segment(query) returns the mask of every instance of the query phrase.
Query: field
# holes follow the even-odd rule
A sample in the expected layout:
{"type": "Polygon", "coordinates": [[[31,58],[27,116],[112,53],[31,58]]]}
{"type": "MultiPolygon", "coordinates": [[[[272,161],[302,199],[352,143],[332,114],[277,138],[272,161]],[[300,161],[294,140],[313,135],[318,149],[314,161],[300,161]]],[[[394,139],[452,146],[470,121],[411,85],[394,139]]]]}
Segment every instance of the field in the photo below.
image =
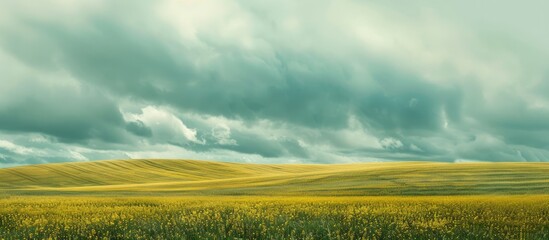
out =
{"type": "Polygon", "coordinates": [[[277,165],[224,163],[218,162],[174,160],[115,160],[91,162],[36,165],[4,169],[0,169],[0,192],[15,194],[41,194],[64,195],[68,194],[161,195],[280,195],[343,196],[430,195],[523,194],[549,194],[549,163],[431,163],[427,162],[397,163],[378,163],[327,165],[309,165],[287,164],[277,165]]]}
{"type": "Polygon", "coordinates": [[[36,197],[18,197],[0,200],[0,239],[56,238],[65,239],[145,239],[149,238],[162,239],[549,239],[549,203],[545,196],[515,197],[469,197],[293,197],[172,197],[168,198],[142,197],[109,198],[99,197],[53,197],[48,199],[36,197]]]}
{"type": "Polygon", "coordinates": [[[169,160],[133,160],[39,165],[0,169],[0,239],[293,239],[549,239],[549,164],[537,163],[479,163],[457,164],[435,163],[385,163],[334,165],[268,165],[169,160]]]}

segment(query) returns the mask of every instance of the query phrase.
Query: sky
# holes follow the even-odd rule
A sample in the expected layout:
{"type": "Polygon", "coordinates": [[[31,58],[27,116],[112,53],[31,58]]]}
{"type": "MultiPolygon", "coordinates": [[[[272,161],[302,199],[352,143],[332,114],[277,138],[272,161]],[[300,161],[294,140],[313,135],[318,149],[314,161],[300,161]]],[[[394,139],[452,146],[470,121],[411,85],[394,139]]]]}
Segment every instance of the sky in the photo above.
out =
{"type": "Polygon", "coordinates": [[[41,163],[114,159],[163,158],[197,159],[260,163],[338,163],[388,161],[431,161],[454,162],[483,161],[549,161],[549,16],[549,2],[544,0],[510,1],[439,1],[431,0],[397,1],[308,0],[298,1],[164,0],[152,1],[62,0],[22,1],[0,0],[0,167],[41,163]]]}

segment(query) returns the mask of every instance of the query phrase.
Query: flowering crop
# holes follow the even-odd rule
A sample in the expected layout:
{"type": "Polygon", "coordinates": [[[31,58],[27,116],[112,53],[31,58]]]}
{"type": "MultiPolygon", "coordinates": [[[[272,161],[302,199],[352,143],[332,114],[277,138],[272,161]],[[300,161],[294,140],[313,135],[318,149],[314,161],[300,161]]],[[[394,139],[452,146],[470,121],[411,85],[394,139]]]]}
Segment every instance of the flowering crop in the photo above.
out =
{"type": "Polygon", "coordinates": [[[265,197],[243,196],[157,197],[38,197],[25,196],[0,199],[0,239],[283,239],[549,239],[549,197],[545,195],[532,196],[475,196],[433,197],[265,197]]]}

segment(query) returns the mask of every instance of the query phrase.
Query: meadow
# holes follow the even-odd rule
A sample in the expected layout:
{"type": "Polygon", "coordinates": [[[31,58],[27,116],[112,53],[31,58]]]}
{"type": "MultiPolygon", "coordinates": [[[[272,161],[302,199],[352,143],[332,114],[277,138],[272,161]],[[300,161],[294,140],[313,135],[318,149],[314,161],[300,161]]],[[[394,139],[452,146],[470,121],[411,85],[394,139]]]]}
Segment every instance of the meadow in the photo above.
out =
{"type": "Polygon", "coordinates": [[[388,163],[325,165],[285,165],[245,164],[199,161],[167,160],[132,160],[128,161],[105,161],[77,163],[49,164],[0,169],[0,239],[426,239],[549,239],[549,164],[537,163],[474,163],[460,164],[438,163],[388,163]]]}

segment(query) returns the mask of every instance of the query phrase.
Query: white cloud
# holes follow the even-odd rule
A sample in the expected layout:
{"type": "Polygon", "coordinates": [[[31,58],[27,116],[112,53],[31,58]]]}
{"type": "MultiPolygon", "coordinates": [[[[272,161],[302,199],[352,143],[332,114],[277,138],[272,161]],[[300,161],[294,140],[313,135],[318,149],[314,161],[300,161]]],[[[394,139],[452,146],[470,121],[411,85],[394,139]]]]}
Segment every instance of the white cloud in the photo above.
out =
{"type": "Polygon", "coordinates": [[[73,159],[77,161],[85,161],[89,160],[89,159],[80,153],[74,150],[68,150],[68,157],[71,159],[73,159]]]}
{"type": "Polygon", "coordinates": [[[348,127],[344,129],[335,131],[333,134],[340,137],[348,147],[360,148],[364,148],[381,149],[382,147],[378,138],[366,128],[363,125],[355,116],[351,116],[348,121],[348,127]]]}
{"type": "Polygon", "coordinates": [[[17,145],[9,141],[4,140],[0,140],[0,148],[2,148],[11,152],[22,155],[29,155],[34,153],[36,152],[29,148],[17,145]]]}
{"type": "Polygon", "coordinates": [[[388,137],[389,138],[385,138],[380,141],[381,146],[386,149],[399,149],[403,147],[403,143],[399,140],[394,138],[388,137]]]}
{"type": "Polygon", "coordinates": [[[153,138],[163,140],[174,141],[178,143],[182,143],[188,140],[195,143],[204,144],[206,141],[197,139],[197,130],[188,127],[178,118],[167,110],[159,107],[152,106],[148,106],[141,109],[142,113],[138,114],[126,113],[124,115],[126,121],[134,121],[139,120],[152,130],[153,134],[153,138]]]}
{"type": "Polygon", "coordinates": [[[212,136],[216,139],[218,144],[225,145],[237,145],[237,143],[235,139],[231,139],[231,130],[228,126],[224,125],[220,125],[212,128],[212,136]]]}
{"type": "Polygon", "coordinates": [[[423,150],[417,146],[413,144],[410,145],[410,150],[418,152],[423,152],[423,150]]]}

